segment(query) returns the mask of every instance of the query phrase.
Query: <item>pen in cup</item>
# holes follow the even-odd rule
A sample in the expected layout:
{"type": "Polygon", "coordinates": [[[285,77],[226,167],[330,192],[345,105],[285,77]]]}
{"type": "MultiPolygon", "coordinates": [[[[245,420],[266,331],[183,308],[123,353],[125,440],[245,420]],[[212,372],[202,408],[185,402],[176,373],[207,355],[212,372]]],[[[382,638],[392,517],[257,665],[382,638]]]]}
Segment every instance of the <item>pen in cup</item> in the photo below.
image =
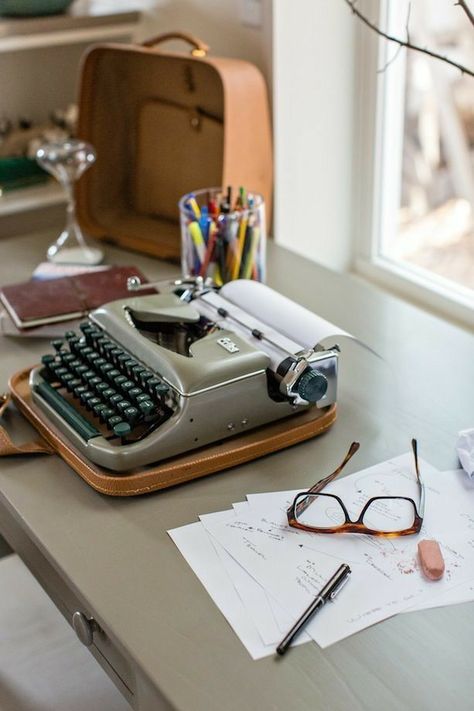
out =
{"type": "Polygon", "coordinates": [[[293,640],[303,629],[317,611],[323,607],[328,600],[333,600],[342,587],[348,580],[351,570],[347,564],[342,564],[303,613],[277,647],[276,652],[280,655],[284,655],[293,640]]]}

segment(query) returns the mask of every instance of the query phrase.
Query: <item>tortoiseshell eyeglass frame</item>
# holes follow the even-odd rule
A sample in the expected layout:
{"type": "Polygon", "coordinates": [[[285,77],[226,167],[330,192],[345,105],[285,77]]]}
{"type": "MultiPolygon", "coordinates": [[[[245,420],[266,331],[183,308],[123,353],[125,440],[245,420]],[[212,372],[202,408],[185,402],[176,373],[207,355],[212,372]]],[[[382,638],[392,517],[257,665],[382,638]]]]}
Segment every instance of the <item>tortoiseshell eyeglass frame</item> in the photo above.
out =
{"type": "Polygon", "coordinates": [[[412,498],[401,496],[379,496],[370,498],[364,506],[357,520],[352,521],[344,504],[340,498],[333,494],[321,493],[322,489],[337,477],[351,458],[356,453],[360,446],[358,442],[353,441],[343,461],[336,470],[318,482],[307,491],[298,493],[287,511],[288,522],[289,526],[310,532],[323,533],[361,533],[376,536],[381,536],[389,538],[419,533],[423,522],[425,503],[425,491],[419,468],[416,438],[412,439],[411,443],[414,457],[416,477],[420,492],[420,503],[418,508],[412,498]],[[373,501],[395,499],[410,501],[414,509],[414,520],[411,527],[397,531],[382,531],[369,528],[363,523],[364,514],[373,501]],[[297,516],[306,510],[315,499],[309,494],[319,494],[325,497],[336,499],[339,503],[345,515],[345,522],[337,526],[322,528],[308,526],[297,520],[297,516]]]}

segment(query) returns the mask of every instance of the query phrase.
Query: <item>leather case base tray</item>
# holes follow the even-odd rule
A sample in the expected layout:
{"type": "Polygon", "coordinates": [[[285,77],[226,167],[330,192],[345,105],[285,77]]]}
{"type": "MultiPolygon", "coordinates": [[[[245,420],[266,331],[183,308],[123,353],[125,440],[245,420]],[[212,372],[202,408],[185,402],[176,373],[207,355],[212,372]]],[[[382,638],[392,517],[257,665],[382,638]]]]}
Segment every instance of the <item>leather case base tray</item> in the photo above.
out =
{"type": "Polygon", "coordinates": [[[94,489],[103,494],[115,496],[129,496],[148,493],[233,467],[317,436],[329,429],[336,419],[336,404],[322,410],[316,408],[255,429],[245,434],[189,452],[174,458],[128,472],[118,474],[96,465],[84,457],[47,418],[33,401],[29,384],[30,368],[18,372],[11,377],[9,385],[13,400],[18,408],[42,436],[67,463],[94,489]]]}

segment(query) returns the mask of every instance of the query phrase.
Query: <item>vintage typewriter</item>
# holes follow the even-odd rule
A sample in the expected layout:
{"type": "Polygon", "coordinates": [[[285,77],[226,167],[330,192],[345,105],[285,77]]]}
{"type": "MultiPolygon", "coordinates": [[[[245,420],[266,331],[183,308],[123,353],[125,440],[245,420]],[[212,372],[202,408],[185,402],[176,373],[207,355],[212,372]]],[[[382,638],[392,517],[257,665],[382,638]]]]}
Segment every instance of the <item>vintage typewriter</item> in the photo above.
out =
{"type": "Polygon", "coordinates": [[[329,324],[268,287],[254,281],[240,280],[227,284],[218,291],[199,280],[157,285],[160,293],[140,295],[141,285],[136,277],[129,283],[130,297],[106,304],[92,312],[79,333],[67,331],[64,338],[52,341],[54,352],[43,355],[41,365],[31,371],[30,384],[35,403],[83,455],[99,465],[115,471],[124,471],[143,466],[216,442],[278,419],[287,417],[311,407],[324,408],[336,401],[338,346],[325,349],[318,344],[322,324],[329,324]]]}

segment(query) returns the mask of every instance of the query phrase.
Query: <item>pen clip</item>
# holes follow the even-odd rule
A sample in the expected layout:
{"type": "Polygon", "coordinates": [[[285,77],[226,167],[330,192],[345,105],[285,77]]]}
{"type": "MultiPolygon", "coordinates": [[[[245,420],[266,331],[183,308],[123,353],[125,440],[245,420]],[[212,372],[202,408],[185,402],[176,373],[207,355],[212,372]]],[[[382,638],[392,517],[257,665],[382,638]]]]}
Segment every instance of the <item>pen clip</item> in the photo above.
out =
{"type": "Polygon", "coordinates": [[[348,581],[350,573],[349,571],[341,580],[338,584],[332,591],[329,596],[329,601],[333,601],[336,596],[342,588],[348,581]]]}

